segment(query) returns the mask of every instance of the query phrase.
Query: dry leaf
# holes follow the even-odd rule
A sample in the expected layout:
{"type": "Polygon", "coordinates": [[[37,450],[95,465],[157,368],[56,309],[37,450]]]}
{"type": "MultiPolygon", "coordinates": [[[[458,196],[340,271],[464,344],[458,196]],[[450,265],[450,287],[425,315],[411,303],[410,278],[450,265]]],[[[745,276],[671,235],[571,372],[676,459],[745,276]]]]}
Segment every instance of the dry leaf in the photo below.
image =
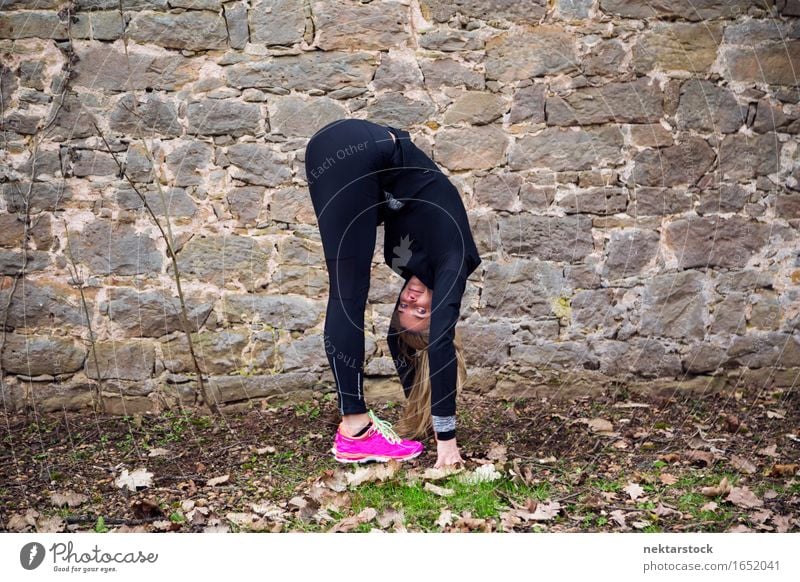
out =
{"type": "Polygon", "coordinates": [[[209,479],[206,484],[206,485],[211,487],[225,483],[229,480],[229,474],[209,479]]]}
{"type": "Polygon", "coordinates": [[[688,460],[697,465],[702,465],[709,466],[713,464],[714,459],[713,454],[707,451],[694,450],[690,450],[683,453],[683,457],[688,460]]]}
{"type": "Polygon", "coordinates": [[[169,455],[172,452],[167,449],[163,448],[154,448],[149,450],[148,456],[151,457],[156,457],[169,455]]]}
{"type": "Polygon", "coordinates": [[[756,497],[754,493],[745,486],[743,487],[733,487],[726,499],[726,500],[738,506],[746,508],[754,508],[763,506],[763,501],[756,497]]]}
{"type": "Polygon", "coordinates": [[[265,447],[256,449],[256,453],[259,455],[269,454],[273,454],[276,452],[276,448],[273,446],[267,446],[265,447]]]}
{"type": "Polygon", "coordinates": [[[497,461],[504,464],[507,460],[507,448],[505,445],[494,442],[492,442],[489,450],[487,454],[487,458],[494,461],[497,461]]]}
{"type": "Polygon", "coordinates": [[[603,433],[608,433],[613,432],[613,427],[612,423],[607,420],[599,418],[596,418],[589,421],[588,424],[589,429],[593,432],[602,434],[603,433]]]}
{"type": "Polygon", "coordinates": [[[798,464],[792,463],[794,464],[777,464],[772,467],[769,472],[767,476],[776,477],[788,477],[794,475],[798,470],[798,464]]]}
{"type": "Polygon", "coordinates": [[[756,452],[761,455],[766,456],[773,458],[777,458],[780,456],[777,452],[777,443],[770,446],[759,450],[756,452]]]}
{"type": "Polygon", "coordinates": [[[361,467],[350,473],[345,474],[349,487],[356,487],[364,482],[377,481],[384,481],[393,477],[399,469],[400,465],[398,461],[392,460],[387,463],[377,463],[373,465],[365,467],[361,467]]]}
{"type": "Polygon", "coordinates": [[[369,507],[364,509],[358,514],[354,516],[350,516],[343,519],[333,526],[330,530],[332,532],[348,532],[363,523],[367,523],[377,516],[377,511],[373,508],[369,507]]]}
{"type": "Polygon", "coordinates": [[[773,524],[775,524],[777,533],[785,533],[789,531],[791,524],[790,517],[786,515],[773,515],[772,520],[773,524]]]}
{"type": "Polygon", "coordinates": [[[724,477],[717,486],[713,487],[705,487],[701,488],[701,494],[708,497],[713,497],[725,495],[731,491],[731,487],[727,477],[724,477]]]}
{"type": "Polygon", "coordinates": [[[497,471],[493,463],[482,465],[471,472],[467,472],[460,476],[459,479],[462,483],[474,484],[482,482],[489,482],[497,480],[501,478],[502,474],[497,471]]]}
{"type": "Polygon", "coordinates": [[[783,410],[768,410],[766,413],[767,418],[771,419],[775,418],[780,419],[784,419],[785,417],[785,411],[783,410]]]}
{"type": "Polygon", "coordinates": [[[732,455],[730,461],[731,465],[735,468],[741,472],[748,474],[752,474],[756,472],[756,467],[753,463],[748,460],[738,456],[732,455]]]}
{"type": "Polygon", "coordinates": [[[629,483],[623,490],[630,495],[631,500],[635,500],[644,494],[644,489],[636,483],[629,483]]]}
{"type": "Polygon", "coordinates": [[[428,491],[435,494],[443,497],[447,497],[451,496],[456,492],[452,489],[438,486],[430,482],[426,482],[424,486],[424,490],[428,491]]]}
{"type": "Polygon", "coordinates": [[[404,513],[402,509],[398,511],[398,510],[391,508],[387,508],[376,520],[379,526],[383,528],[386,528],[393,524],[396,530],[404,529],[404,513]]]}
{"type": "Polygon", "coordinates": [[[443,509],[440,514],[435,523],[442,528],[452,524],[454,517],[450,509],[443,509]]]}
{"type": "Polygon", "coordinates": [[[701,511],[708,511],[712,512],[716,510],[718,508],[718,504],[717,503],[712,501],[707,503],[702,506],[701,507],[701,511]]]}
{"type": "Polygon", "coordinates": [[[59,493],[51,493],[51,503],[57,507],[61,507],[65,505],[69,507],[78,507],[89,499],[87,496],[73,491],[68,491],[63,494],[59,493]]]}
{"type": "Polygon", "coordinates": [[[678,480],[678,478],[671,474],[667,473],[662,473],[659,477],[660,482],[665,485],[671,485],[675,484],[678,480]]]}
{"type": "Polygon", "coordinates": [[[681,515],[681,512],[670,506],[666,505],[661,502],[660,501],[658,505],[653,511],[653,513],[658,516],[661,517],[673,514],[681,515]]]}
{"type": "Polygon", "coordinates": [[[615,521],[621,528],[626,528],[626,518],[624,512],[621,510],[614,510],[609,514],[613,521],[615,521]]]}
{"type": "Polygon", "coordinates": [[[119,488],[126,488],[130,491],[135,491],[139,488],[151,487],[153,474],[149,472],[144,468],[138,468],[130,474],[127,469],[124,469],[120,475],[115,481],[115,485],[119,488]]]}

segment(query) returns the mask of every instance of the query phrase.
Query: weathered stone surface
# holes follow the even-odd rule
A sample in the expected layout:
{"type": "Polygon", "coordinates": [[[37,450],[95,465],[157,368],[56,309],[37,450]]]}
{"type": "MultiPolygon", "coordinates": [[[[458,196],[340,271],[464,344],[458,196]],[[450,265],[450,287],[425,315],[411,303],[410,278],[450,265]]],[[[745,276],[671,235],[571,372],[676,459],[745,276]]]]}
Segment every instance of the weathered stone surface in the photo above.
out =
{"type": "Polygon", "coordinates": [[[111,47],[88,43],[76,47],[77,62],[74,68],[77,73],[71,85],[95,90],[118,91],[143,90],[149,88],[160,90],[175,90],[187,83],[195,80],[199,73],[190,59],[176,54],[157,56],[132,46],[128,48],[127,54],[111,47]]]}
{"type": "Polygon", "coordinates": [[[775,208],[776,215],[785,219],[793,219],[800,218],[800,194],[794,193],[796,194],[780,194],[777,196],[775,208]]]}
{"type": "Polygon", "coordinates": [[[255,44],[278,45],[292,45],[302,40],[305,27],[305,20],[303,4],[289,0],[255,0],[248,12],[250,35],[250,41],[255,44]]]}
{"type": "Polygon", "coordinates": [[[696,130],[705,133],[734,133],[744,124],[748,107],[739,105],[732,92],[704,79],[692,79],[685,82],[681,88],[680,104],[676,116],[676,121],[679,128],[696,130]]]}
{"type": "Polygon", "coordinates": [[[483,73],[467,66],[452,58],[431,59],[420,59],[420,65],[424,78],[424,82],[427,87],[434,89],[444,86],[462,86],[468,89],[475,89],[479,90],[485,88],[485,81],[483,73]]]}
{"type": "MultiPolygon", "coordinates": [[[[100,313],[105,315],[116,325],[121,328],[127,337],[149,337],[156,338],[178,331],[185,331],[181,322],[181,312],[179,298],[171,292],[162,290],[140,292],[133,288],[121,287],[112,287],[107,290],[107,300],[100,303],[99,307],[100,313]]],[[[190,331],[197,331],[204,323],[213,309],[213,300],[190,295],[186,297],[187,319],[190,331]]]]}
{"type": "Polygon", "coordinates": [[[586,75],[600,76],[603,75],[618,75],[623,68],[627,53],[626,47],[619,41],[615,39],[600,42],[590,48],[588,53],[582,59],[582,67],[586,75]]]}
{"type": "Polygon", "coordinates": [[[501,242],[507,253],[529,255],[540,259],[570,262],[579,262],[594,249],[591,231],[591,219],[580,215],[562,217],[550,216],[537,216],[523,213],[515,216],[502,216],[499,220],[501,242]]]}
{"type": "Polygon", "coordinates": [[[229,294],[224,297],[223,308],[228,319],[233,323],[263,323],[277,329],[298,330],[303,331],[317,324],[325,310],[322,302],[309,300],[303,297],[255,295],[247,294],[239,295],[229,294]]]}
{"type": "Polygon", "coordinates": [[[681,363],[678,354],[668,352],[666,347],[657,340],[645,338],[634,338],[626,342],[618,341],[607,341],[591,342],[592,352],[596,355],[599,365],[599,370],[604,374],[611,377],[624,376],[630,374],[651,378],[668,377],[675,377],[681,374],[681,363]]]}
{"type": "Polygon", "coordinates": [[[122,97],[116,104],[109,118],[109,125],[111,129],[121,134],[129,134],[138,137],[151,136],[178,137],[182,132],[182,128],[177,119],[177,109],[173,103],[154,96],[139,99],[133,94],[129,94],[122,97]]]}
{"type": "Polygon", "coordinates": [[[491,173],[480,179],[476,180],[474,187],[474,192],[475,196],[479,202],[498,210],[505,210],[510,211],[515,207],[519,198],[519,192],[523,179],[519,174],[507,172],[502,173],[491,173]]]}
{"type": "Polygon", "coordinates": [[[231,168],[231,176],[246,183],[272,187],[277,186],[291,179],[291,170],[280,156],[274,152],[268,145],[252,143],[241,143],[227,148],[226,154],[229,161],[235,168],[231,168]]]}
{"type": "MultiPolygon", "coordinates": [[[[197,362],[202,372],[210,374],[229,374],[240,370],[244,363],[243,351],[248,342],[249,334],[243,330],[222,330],[212,332],[192,333],[192,343],[197,362]]],[[[164,355],[164,364],[166,369],[173,373],[194,373],[196,369],[189,350],[185,334],[181,334],[173,340],[161,344],[161,350],[164,355]]]]}
{"type": "Polygon", "coordinates": [[[681,268],[717,266],[724,267],[744,267],[750,257],[767,243],[769,236],[769,227],[762,223],[739,216],[727,218],[717,216],[681,218],[669,223],[664,230],[665,243],[675,255],[681,268]]]}
{"type": "Polygon", "coordinates": [[[142,44],[148,43],[158,45],[166,48],[196,50],[222,49],[227,47],[227,31],[225,20],[219,14],[209,11],[190,11],[179,13],[168,13],[144,11],[134,14],[126,29],[126,35],[131,39],[142,44]]]}
{"type": "MultiPolygon", "coordinates": [[[[223,5],[230,46],[233,49],[244,49],[250,39],[250,32],[248,24],[248,12],[247,5],[241,2],[228,2],[223,5]]],[[[255,12],[254,17],[260,16],[262,12],[255,12]]]]}
{"type": "Polygon", "coordinates": [[[232,188],[226,192],[226,199],[231,213],[238,222],[240,226],[254,226],[258,221],[259,216],[266,215],[266,209],[264,203],[264,187],[252,186],[248,187],[232,188]]]}
{"type": "Polygon", "coordinates": [[[512,0],[458,0],[454,1],[434,0],[421,0],[420,5],[423,14],[439,22],[447,22],[458,13],[471,18],[483,20],[507,20],[517,23],[536,23],[545,15],[547,4],[546,0],[533,0],[523,3],[512,0]]]}
{"type": "MultiPolygon", "coordinates": [[[[76,9],[85,10],[119,10],[120,5],[124,11],[132,10],[159,9],[167,9],[167,0],[75,0],[76,9]]],[[[29,0],[19,0],[22,1],[31,1],[29,0]]],[[[43,0],[37,0],[38,3],[43,0]]]]}
{"type": "Polygon", "coordinates": [[[49,183],[45,182],[10,182],[2,185],[2,193],[10,212],[24,212],[26,208],[32,213],[46,211],[63,210],[72,198],[72,191],[62,182],[49,183]]]}
{"type": "Polygon", "coordinates": [[[725,75],[734,81],[764,83],[780,85],[795,85],[797,81],[797,69],[796,64],[800,59],[800,40],[793,40],[785,42],[743,47],[730,47],[725,50],[725,75]]]}
{"type": "Polygon", "coordinates": [[[784,114],[782,105],[780,103],[772,104],[769,99],[764,98],[757,103],[756,114],[752,124],[753,131],[760,133],[774,132],[788,126],[791,119],[784,114]]]}
{"type": "Polygon", "coordinates": [[[459,327],[464,336],[469,340],[463,343],[466,361],[472,366],[484,366],[497,367],[505,365],[508,361],[509,339],[513,333],[513,327],[506,322],[476,324],[466,323],[459,327]]]}
{"type": "Polygon", "coordinates": [[[713,372],[722,367],[723,363],[727,360],[727,351],[726,349],[711,343],[695,343],[690,346],[686,353],[682,356],[681,360],[683,368],[688,372],[695,374],[713,372]]]}
{"type": "MultiPolygon", "coordinates": [[[[273,274],[267,290],[271,293],[278,294],[294,294],[312,298],[321,298],[329,292],[329,282],[328,275],[324,268],[289,265],[281,265],[273,274]]],[[[370,279],[375,283],[375,276],[370,279]]],[[[372,295],[369,300],[372,301],[372,295]]]]}
{"type": "Polygon", "coordinates": [[[28,336],[17,334],[6,334],[5,339],[2,361],[3,370],[8,373],[36,376],[44,374],[55,375],[73,373],[82,368],[86,354],[86,349],[71,338],[52,336],[28,336]]]}
{"type": "Polygon", "coordinates": [[[559,17],[566,19],[586,19],[589,15],[589,11],[594,3],[593,0],[556,0],[559,17]]]}
{"type": "Polygon", "coordinates": [[[494,125],[465,128],[443,128],[436,135],[436,140],[434,148],[434,158],[436,162],[451,170],[478,169],[489,169],[503,162],[508,142],[508,138],[502,129],[494,125]]]}
{"type": "Polygon", "coordinates": [[[670,131],[657,122],[653,124],[639,124],[630,126],[631,138],[633,145],[641,147],[661,147],[674,145],[674,140],[670,131]]]}
{"type": "Polygon", "coordinates": [[[767,19],[757,19],[739,20],[725,27],[724,36],[725,43],[731,45],[740,45],[750,47],[766,41],[782,42],[800,37],[800,22],[793,19],[765,18],[767,19]]]}
{"type": "Polygon", "coordinates": [[[335,100],[325,97],[304,99],[298,96],[291,95],[274,99],[270,108],[270,124],[272,132],[293,137],[311,137],[317,130],[333,121],[346,118],[348,114],[347,110],[335,100]]]}
{"type": "Polygon", "coordinates": [[[721,301],[714,305],[713,309],[710,329],[710,333],[730,335],[735,334],[743,334],[745,331],[745,311],[747,302],[745,294],[741,293],[731,293],[721,301]]]}
{"type": "Polygon", "coordinates": [[[780,329],[781,311],[780,303],[776,293],[768,290],[764,290],[753,294],[750,299],[752,304],[750,316],[748,318],[748,324],[753,328],[763,330],[772,330],[776,331],[780,329]]]}
{"type": "MultiPolygon", "coordinates": [[[[326,357],[320,358],[320,354],[325,354],[325,345],[323,335],[317,333],[303,336],[288,343],[280,344],[277,348],[277,354],[280,358],[280,368],[285,371],[299,370],[304,371],[324,371],[330,368],[326,357]]],[[[368,344],[365,348],[365,362],[375,350],[376,343],[368,334],[364,340],[368,344]]]]}
{"type": "Polygon", "coordinates": [[[518,89],[514,94],[511,107],[509,119],[510,123],[518,123],[524,121],[528,121],[531,123],[544,123],[545,119],[545,86],[542,84],[534,84],[518,89]]]}
{"type": "Polygon", "coordinates": [[[672,70],[685,71],[700,75],[707,72],[716,59],[718,47],[722,37],[722,24],[718,22],[708,22],[693,24],[679,22],[675,23],[655,22],[649,30],[641,34],[633,49],[633,67],[637,73],[645,74],[653,70],[674,71],[672,70]]]}
{"type": "Polygon", "coordinates": [[[228,134],[235,137],[255,134],[258,129],[262,115],[259,105],[223,99],[208,99],[187,104],[188,133],[206,135],[223,135],[228,134]]]}
{"type": "MultiPolygon", "coordinates": [[[[56,12],[32,11],[9,11],[4,7],[4,11],[0,13],[0,39],[9,39],[48,38],[56,40],[65,40],[69,38],[69,33],[65,22],[62,22],[56,12]]],[[[85,31],[88,31],[88,19],[84,18],[82,22],[74,23],[73,36],[86,37],[85,31]]]]}
{"type": "Polygon", "coordinates": [[[486,41],[486,54],[485,69],[487,78],[505,82],[510,82],[545,75],[566,74],[577,70],[577,60],[575,37],[564,29],[551,25],[527,26],[519,32],[509,33],[502,33],[486,41]]]}
{"type": "Polygon", "coordinates": [[[95,349],[88,354],[85,361],[85,373],[89,378],[98,380],[97,371],[99,369],[100,378],[105,379],[134,380],[145,380],[151,378],[154,369],[155,359],[154,347],[150,342],[144,341],[129,340],[124,342],[118,341],[103,341],[95,342],[95,349]]]}
{"type": "Polygon", "coordinates": [[[419,37],[419,44],[422,48],[444,52],[454,52],[474,50],[479,50],[483,48],[484,42],[476,33],[464,30],[455,30],[448,28],[438,29],[423,33],[419,37]]]}
{"type": "Polygon", "coordinates": [[[226,74],[228,84],[239,89],[248,87],[263,88],[270,88],[278,86],[286,90],[308,91],[312,90],[329,91],[351,86],[362,87],[371,80],[376,64],[375,57],[368,53],[324,53],[317,55],[283,56],[241,63],[227,67],[226,74]]]}
{"type": "Polygon", "coordinates": [[[167,155],[165,161],[173,180],[174,186],[183,187],[201,184],[203,180],[203,174],[210,164],[213,156],[213,148],[209,144],[199,141],[194,141],[180,145],[167,155]]]}
{"type": "Polygon", "coordinates": [[[706,190],[701,192],[699,198],[699,204],[695,211],[701,215],[716,213],[722,213],[737,212],[742,210],[749,197],[747,190],[738,184],[721,184],[718,189],[706,190]]]}
{"type": "Polygon", "coordinates": [[[453,103],[446,113],[443,120],[445,124],[452,124],[467,123],[477,125],[484,125],[501,118],[508,108],[506,100],[500,95],[475,91],[467,92],[453,103]]]}
{"type": "Polygon", "coordinates": [[[570,329],[574,332],[586,334],[598,331],[602,333],[604,337],[612,337],[616,334],[624,320],[628,317],[628,313],[631,307],[633,294],[629,289],[615,288],[605,288],[578,291],[570,300],[570,329]]]}
{"type": "MultiPolygon", "coordinates": [[[[177,255],[179,269],[183,277],[190,277],[222,287],[235,282],[241,283],[248,290],[253,290],[257,279],[267,272],[270,254],[259,245],[253,238],[235,235],[226,236],[213,236],[195,237],[186,244],[177,255]]],[[[167,270],[172,271],[171,263],[167,270]]]]}
{"type": "Polygon", "coordinates": [[[683,142],[667,148],[645,150],[636,155],[634,159],[634,170],[632,174],[632,179],[636,186],[654,186],[667,187],[679,185],[693,185],[709,171],[715,160],[715,153],[705,140],[698,137],[690,136],[683,142]]]}
{"type": "Polygon", "coordinates": [[[780,152],[782,145],[773,135],[767,134],[752,137],[739,133],[725,136],[719,148],[719,167],[725,178],[736,180],[744,180],[774,173],[780,171],[780,152]]]}
{"type": "Polygon", "coordinates": [[[629,18],[649,19],[654,17],[667,17],[698,21],[721,18],[730,18],[745,14],[753,4],[751,0],[652,0],[644,3],[638,0],[600,0],[600,8],[603,12],[613,15],[629,18]]]}
{"type": "Polygon", "coordinates": [[[656,256],[658,252],[660,236],[658,232],[636,229],[622,229],[612,233],[608,246],[608,253],[603,273],[608,279],[619,279],[639,275],[656,256]]]}
{"type": "MultiPolygon", "coordinates": [[[[86,325],[86,318],[80,296],[77,290],[60,281],[30,280],[23,285],[17,285],[6,317],[5,313],[10,288],[0,289],[0,321],[6,321],[13,328],[40,328],[49,329],[53,326],[73,326],[80,327],[86,325]]],[[[86,297],[87,309],[92,312],[94,302],[91,297],[86,297]]]]}
{"type": "Polygon", "coordinates": [[[685,212],[692,208],[692,196],[685,191],[679,189],[648,187],[637,187],[632,190],[632,201],[627,213],[634,216],[670,215],[685,212]]]}
{"type": "MultiPolygon", "coordinates": [[[[0,214],[0,247],[13,248],[20,248],[25,232],[24,215],[9,212],[0,214]]],[[[53,243],[53,239],[51,227],[52,220],[50,214],[41,214],[34,224],[30,225],[28,229],[28,235],[35,242],[37,249],[46,250],[50,250],[53,243]]]]}
{"type": "Polygon", "coordinates": [[[76,177],[99,176],[116,176],[119,172],[119,167],[115,161],[114,156],[105,152],[94,150],[75,150],[71,152],[72,170],[72,174],[76,177]]]}
{"type": "Polygon", "coordinates": [[[543,168],[551,171],[582,170],[618,162],[621,157],[623,139],[618,127],[605,126],[600,128],[576,131],[553,127],[549,127],[534,135],[527,135],[517,140],[511,148],[508,163],[511,170],[528,170],[532,168],[543,168]]]}
{"type": "Polygon", "coordinates": [[[694,338],[699,339],[703,338],[707,313],[706,300],[703,290],[705,277],[702,272],[688,270],[675,273],[666,273],[652,277],[645,284],[642,300],[641,334],[684,339],[694,338]]]}
{"type": "Polygon", "coordinates": [[[31,116],[18,113],[13,113],[0,120],[0,130],[6,130],[13,131],[19,134],[26,135],[36,135],[42,120],[40,116],[31,116]]]}
{"type": "Polygon", "coordinates": [[[250,376],[214,376],[209,378],[208,385],[212,393],[212,397],[216,403],[227,403],[239,401],[247,401],[258,398],[267,400],[278,399],[299,391],[311,388],[315,383],[315,375],[307,372],[291,372],[290,373],[250,376]]]}
{"type": "Polygon", "coordinates": [[[583,343],[577,342],[566,341],[562,342],[549,342],[538,345],[517,345],[511,346],[510,353],[511,359],[522,366],[528,366],[537,368],[568,370],[579,369],[596,369],[598,365],[597,357],[588,351],[583,343]]]}
{"type": "Polygon", "coordinates": [[[763,332],[761,333],[753,333],[743,336],[735,336],[733,342],[728,351],[728,363],[754,368],[792,367],[800,365],[800,341],[795,334],[772,332],[763,332]]]}
{"type": "Polygon", "coordinates": [[[380,64],[376,70],[374,78],[372,82],[375,90],[389,90],[394,91],[403,90],[408,87],[421,87],[423,82],[423,75],[418,62],[389,52],[387,53],[382,53],[380,64]]]}
{"type": "Polygon", "coordinates": [[[55,116],[53,123],[51,136],[56,141],[78,139],[96,135],[97,131],[95,125],[96,121],[94,112],[90,110],[89,105],[93,105],[92,97],[68,92],[60,102],[53,105],[55,116]]]}
{"type": "Polygon", "coordinates": [[[170,7],[175,8],[184,8],[198,10],[219,10],[222,6],[223,0],[169,0],[170,7]]]}
{"type": "Polygon", "coordinates": [[[575,192],[569,192],[556,202],[565,210],[567,214],[583,213],[606,215],[624,212],[627,205],[627,194],[622,188],[601,187],[575,192]]]}
{"type": "Polygon", "coordinates": [[[269,219],[290,224],[302,223],[309,224],[314,224],[317,220],[311,200],[306,189],[291,187],[279,189],[273,193],[268,213],[269,219]]]}
{"type": "Polygon", "coordinates": [[[23,262],[26,273],[42,271],[48,268],[51,262],[51,257],[50,253],[39,251],[28,250],[24,258],[22,251],[16,251],[0,250],[0,274],[9,275],[15,275],[23,273],[23,262]]]}
{"type": "Polygon", "coordinates": [[[562,269],[548,262],[533,260],[514,259],[509,264],[492,263],[487,266],[481,302],[486,308],[485,312],[491,313],[493,317],[505,316],[514,317],[526,316],[539,317],[547,317],[552,315],[552,304],[566,293],[562,269]]]}
{"type": "Polygon", "coordinates": [[[549,124],[565,126],[610,123],[648,123],[657,122],[664,114],[663,95],[657,83],[652,82],[646,77],[632,82],[618,83],[609,83],[600,87],[580,89],[563,98],[555,96],[546,100],[547,120],[549,124]]]}
{"type": "Polygon", "coordinates": [[[368,118],[376,123],[405,128],[428,121],[437,112],[434,104],[427,100],[419,100],[410,98],[399,92],[391,92],[383,95],[378,98],[367,108],[368,118]]]}
{"type": "Polygon", "coordinates": [[[93,275],[133,275],[160,272],[164,259],[155,242],[146,232],[140,232],[131,225],[103,219],[97,219],[85,225],[82,231],[70,230],[69,242],[75,259],[85,264],[93,275]]]}
{"type": "Polygon", "coordinates": [[[399,2],[372,4],[347,3],[331,0],[311,3],[315,29],[318,34],[318,46],[323,50],[387,50],[408,40],[409,36],[408,9],[399,2]]]}

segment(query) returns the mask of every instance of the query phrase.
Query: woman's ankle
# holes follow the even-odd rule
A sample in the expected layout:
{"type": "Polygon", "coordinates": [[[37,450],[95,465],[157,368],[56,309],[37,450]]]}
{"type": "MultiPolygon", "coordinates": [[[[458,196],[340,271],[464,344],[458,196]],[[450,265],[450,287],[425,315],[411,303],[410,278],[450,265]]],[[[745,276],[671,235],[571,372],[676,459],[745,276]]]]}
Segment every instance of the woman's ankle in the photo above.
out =
{"type": "Polygon", "coordinates": [[[367,413],[360,413],[356,414],[342,415],[342,425],[345,432],[349,437],[357,433],[365,427],[368,426],[371,421],[367,413]]]}

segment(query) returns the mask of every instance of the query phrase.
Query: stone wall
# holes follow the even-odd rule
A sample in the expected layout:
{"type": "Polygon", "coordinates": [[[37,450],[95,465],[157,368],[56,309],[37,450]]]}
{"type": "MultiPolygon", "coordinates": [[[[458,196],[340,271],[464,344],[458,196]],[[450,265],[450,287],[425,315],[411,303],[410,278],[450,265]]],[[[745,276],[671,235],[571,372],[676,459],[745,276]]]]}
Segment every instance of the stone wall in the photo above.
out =
{"type": "MultiPolygon", "coordinates": [[[[0,271],[0,316],[3,322],[2,387],[5,409],[59,409],[98,405],[108,412],[129,414],[200,402],[195,370],[181,321],[174,267],[158,223],[170,224],[194,347],[213,400],[234,407],[281,398],[303,398],[332,384],[321,338],[328,281],[303,169],[304,146],[316,128],[350,115],[403,127],[446,170],[463,195],[484,262],[468,283],[460,326],[471,374],[469,389],[501,396],[582,394],[608,385],[650,390],[790,387],[800,372],[800,154],[797,137],[800,126],[800,0],[380,0],[73,0],[0,0],[0,271]]],[[[373,395],[401,395],[383,335],[401,280],[383,263],[379,230],[367,320],[367,386],[373,395]]]]}

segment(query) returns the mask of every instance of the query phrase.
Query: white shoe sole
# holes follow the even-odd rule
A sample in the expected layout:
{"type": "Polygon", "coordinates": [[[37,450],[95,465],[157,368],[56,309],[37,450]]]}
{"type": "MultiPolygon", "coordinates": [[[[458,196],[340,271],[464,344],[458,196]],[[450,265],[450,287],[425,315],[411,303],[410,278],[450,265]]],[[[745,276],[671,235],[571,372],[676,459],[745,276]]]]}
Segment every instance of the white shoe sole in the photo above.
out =
{"type": "Polygon", "coordinates": [[[413,459],[420,455],[422,451],[413,454],[405,457],[395,457],[373,456],[367,457],[360,459],[352,459],[339,457],[334,447],[330,450],[334,455],[335,460],[341,463],[356,463],[379,462],[388,462],[392,460],[401,461],[405,461],[413,459]]]}

